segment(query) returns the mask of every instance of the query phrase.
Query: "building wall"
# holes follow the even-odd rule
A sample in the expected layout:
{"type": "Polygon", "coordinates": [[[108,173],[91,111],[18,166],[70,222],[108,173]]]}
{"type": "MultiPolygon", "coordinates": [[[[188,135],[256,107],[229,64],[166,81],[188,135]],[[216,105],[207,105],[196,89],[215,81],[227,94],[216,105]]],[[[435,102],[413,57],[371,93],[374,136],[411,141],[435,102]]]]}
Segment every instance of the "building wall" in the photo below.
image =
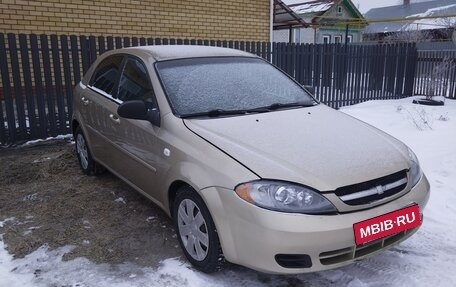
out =
{"type": "Polygon", "coordinates": [[[303,43],[314,44],[315,33],[315,29],[311,28],[300,28],[299,31],[300,36],[299,37],[299,43],[303,43]]]}
{"type": "MultiPolygon", "coordinates": [[[[341,43],[345,43],[346,29],[346,25],[338,25],[334,26],[321,27],[317,29],[316,38],[316,43],[320,44],[324,43],[323,36],[330,36],[330,43],[335,43],[335,37],[341,37],[341,43]]],[[[354,16],[347,8],[343,2],[341,5],[334,5],[323,15],[326,17],[332,17],[340,19],[350,19],[354,16]]],[[[348,35],[350,35],[353,43],[360,42],[362,41],[361,32],[364,26],[360,25],[350,25],[349,28],[348,35]]]]}
{"type": "Polygon", "coordinates": [[[353,17],[353,15],[349,12],[345,6],[346,5],[340,4],[342,5],[334,5],[326,12],[325,16],[330,17],[335,17],[345,19],[353,17]],[[339,7],[341,8],[341,12],[339,12],[339,7]]]}
{"type": "MultiPolygon", "coordinates": [[[[317,30],[316,39],[316,43],[320,44],[324,43],[323,38],[326,34],[326,36],[330,36],[330,43],[335,43],[335,38],[336,36],[340,36],[342,41],[341,43],[345,43],[346,30],[344,28],[338,29],[334,28],[332,29],[326,28],[328,29],[321,28],[317,30]]],[[[352,36],[352,43],[361,42],[361,32],[358,30],[349,29],[348,34],[352,36]]]]}
{"type": "Polygon", "coordinates": [[[173,0],[97,0],[93,1],[79,0],[39,0],[33,1],[11,0],[0,0],[0,33],[70,34],[157,37],[194,38],[229,40],[249,40],[270,41],[270,0],[199,0],[195,1],[173,0]]]}
{"type": "Polygon", "coordinates": [[[273,42],[284,42],[288,43],[289,41],[289,29],[285,29],[281,30],[274,30],[273,33],[273,42]]]}

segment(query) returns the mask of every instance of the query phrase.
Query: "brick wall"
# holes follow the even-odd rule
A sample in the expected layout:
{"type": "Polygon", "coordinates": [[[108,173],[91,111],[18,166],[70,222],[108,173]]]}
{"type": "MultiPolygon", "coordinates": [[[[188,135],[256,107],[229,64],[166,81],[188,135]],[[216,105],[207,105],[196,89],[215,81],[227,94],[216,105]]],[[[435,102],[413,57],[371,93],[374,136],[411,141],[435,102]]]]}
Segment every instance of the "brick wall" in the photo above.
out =
{"type": "Polygon", "coordinates": [[[179,0],[97,0],[93,1],[79,0],[41,0],[33,1],[11,0],[0,0],[0,32],[5,33],[67,34],[162,37],[214,39],[254,40],[269,41],[270,0],[191,0],[187,1],[179,0]]]}

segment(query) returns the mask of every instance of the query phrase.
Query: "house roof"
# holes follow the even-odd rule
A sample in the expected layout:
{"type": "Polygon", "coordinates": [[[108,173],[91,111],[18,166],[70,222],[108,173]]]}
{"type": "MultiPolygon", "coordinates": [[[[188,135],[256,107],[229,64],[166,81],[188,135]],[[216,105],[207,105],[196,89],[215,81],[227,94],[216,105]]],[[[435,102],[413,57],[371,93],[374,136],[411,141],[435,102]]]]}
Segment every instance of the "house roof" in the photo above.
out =
{"type": "MultiPolygon", "coordinates": [[[[364,20],[363,16],[355,6],[351,0],[314,0],[310,1],[300,0],[283,0],[284,3],[297,14],[303,17],[308,17],[312,18],[312,22],[320,22],[324,18],[328,18],[323,16],[336,5],[344,5],[351,13],[353,18],[364,20]]],[[[346,19],[337,17],[337,20],[342,19],[346,19]]]]}
{"type": "Polygon", "coordinates": [[[427,2],[413,3],[406,5],[399,5],[370,9],[364,16],[367,20],[392,19],[403,19],[406,21],[382,22],[373,22],[366,28],[365,33],[372,34],[415,30],[417,29],[422,30],[439,29],[448,28],[448,24],[451,23],[456,24],[456,17],[424,19],[414,19],[414,18],[434,16],[438,16],[456,14],[456,5],[455,0],[436,0],[427,2]],[[411,17],[410,21],[405,20],[411,17]]]}
{"type": "MultiPolygon", "coordinates": [[[[304,2],[299,3],[289,4],[288,5],[295,13],[300,14],[306,14],[310,13],[315,14],[321,14],[327,11],[338,1],[332,0],[318,0],[314,1],[304,2]]],[[[288,1],[284,2],[291,3],[293,2],[288,1]]]]}

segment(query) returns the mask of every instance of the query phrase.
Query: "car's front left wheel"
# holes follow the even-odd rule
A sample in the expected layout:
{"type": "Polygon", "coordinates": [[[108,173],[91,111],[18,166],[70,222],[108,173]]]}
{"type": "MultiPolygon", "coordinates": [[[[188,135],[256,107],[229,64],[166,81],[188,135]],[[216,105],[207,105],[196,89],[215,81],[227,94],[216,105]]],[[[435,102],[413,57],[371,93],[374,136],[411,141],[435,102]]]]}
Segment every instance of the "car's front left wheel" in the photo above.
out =
{"type": "Polygon", "coordinates": [[[188,260],[199,270],[206,273],[211,273],[220,270],[223,263],[224,259],[215,225],[207,207],[201,197],[190,187],[182,187],[177,193],[173,206],[173,218],[179,242],[188,260]]]}

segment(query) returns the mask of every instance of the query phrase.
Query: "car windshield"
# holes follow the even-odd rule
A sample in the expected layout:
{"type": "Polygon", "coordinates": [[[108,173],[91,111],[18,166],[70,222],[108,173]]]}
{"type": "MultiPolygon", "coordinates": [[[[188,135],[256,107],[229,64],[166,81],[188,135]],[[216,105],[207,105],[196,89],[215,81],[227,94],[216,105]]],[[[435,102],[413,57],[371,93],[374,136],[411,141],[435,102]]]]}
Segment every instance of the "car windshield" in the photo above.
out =
{"type": "Polygon", "coordinates": [[[172,60],[157,62],[156,67],[169,101],[176,115],[183,117],[210,115],[211,116],[245,114],[251,112],[263,112],[285,108],[311,106],[316,104],[315,100],[299,85],[282,72],[262,59],[245,57],[213,57],[211,58],[193,58],[172,60]]]}

